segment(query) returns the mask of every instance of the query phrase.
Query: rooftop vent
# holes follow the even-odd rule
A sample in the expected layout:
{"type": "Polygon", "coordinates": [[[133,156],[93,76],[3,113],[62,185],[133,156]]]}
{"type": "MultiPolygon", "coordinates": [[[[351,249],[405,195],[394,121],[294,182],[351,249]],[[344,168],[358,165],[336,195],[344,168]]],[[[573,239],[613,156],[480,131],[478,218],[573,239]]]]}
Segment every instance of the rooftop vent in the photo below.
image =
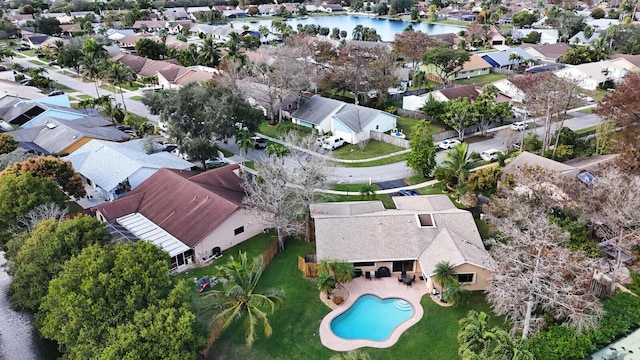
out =
{"type": "Polygon", "coordinates": [[[50,122],[45,125],[50,129],[54,129],[57,125],[58,124],[50,122]]]}

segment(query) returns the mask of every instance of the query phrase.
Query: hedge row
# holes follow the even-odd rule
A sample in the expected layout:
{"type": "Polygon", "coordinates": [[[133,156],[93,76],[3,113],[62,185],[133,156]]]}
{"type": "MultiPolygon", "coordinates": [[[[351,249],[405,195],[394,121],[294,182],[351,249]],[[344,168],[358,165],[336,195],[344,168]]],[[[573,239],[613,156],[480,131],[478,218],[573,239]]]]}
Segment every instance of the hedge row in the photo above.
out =
{"type": "Polygon", "coordinates": [[[572,328],[560,325],[554,325],[529,340],[528,348],[534,355],[536,359],[555,360],[581,360],[614,341],[626,335],[640,326],[640,297],[627,293],[622,293],[604,301],[603,306],[606,313],[600,320],[598,329],[593,331],[585,331],[579,334],[572,328]]]}

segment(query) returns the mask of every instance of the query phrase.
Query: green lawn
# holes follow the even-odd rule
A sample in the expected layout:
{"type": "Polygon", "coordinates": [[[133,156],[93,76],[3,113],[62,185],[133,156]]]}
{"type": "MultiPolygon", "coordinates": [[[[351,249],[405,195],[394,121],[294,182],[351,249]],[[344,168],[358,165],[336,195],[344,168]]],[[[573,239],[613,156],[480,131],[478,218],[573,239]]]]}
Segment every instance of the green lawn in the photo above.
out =
{"type": "Polygon", "coordinates": [[[598,124],[594,126],[590,127],[574,131],[574,133],[579,134],[577,135],[582,135],[596,132],[598,128],[598,124]]]}
{"type": "Polygon", "coordinates": [[[79,98],[83,100],[91,99],[93,97],[85,94],[81,94],[77,96],[79,98]]]}
{"type": "Polygon", "coordinates": [[[492,82],[503,79],[509,77],[505,74],[491,73],[490,74],[484,75],[479,76],[468,79],[463,80],[459,80],[453,81],[457,84],[462,85],[466,85],[487,82],[492,82]]]}
{"type": "MultiPolygon", "coordinates": [[[[414,125],[423,120],[419,120],[414,118],[399,116],[397,119],[397,128],[403,130],[403,133],[409,137],[412,129],[414,125]]],[[[434,122],[430,122],[430,124],[435,134],[447,130],[440,123],[434,122]]]]}
{"type": "Polygon", "coordinates": [[[389,154],[405,150],[405,149],[394,145],[379,141],[373,140],[369,140],[366,145],[364,151],[361,150],[357,144],[349,144],[333,151],[334,158],[349,160],[355,160],[366,159],[389,154]]]}
{"type": "Polygon", "coordinates": [[[36,60],[29,60],[29,62],[38,66],[43,66],[47,63],[42,62],[44,61],[36,60]]]}
{"type": "Polygon", "coordinates": [[[405,161],[407,157],[407,154],[401,154],[381,159],[372,161],[355,163],[340,163],[340,166],[347,167],[367,167],[385,165],[402,161],[405,161]]]}
{"type": "MultiPolygon", "coordinates": [[[[287,292],[286,305],[270,316],[273,333],[270,339],[264,339],[261,333],[251,349],[245,347],[242,322],[236,323],[223,333],[213,345],[207,358],[220,360],[239,359],[326,360],[335,353],[321,345],[318,333],[319,325],[322,319],[331,310],[320,301],[313,281],[303,277],[296,265],[298,256],[315,252],[312,244],[297,240],[291,240],[286,243],[284,253],[277,255],[265,270],[257,289],[259,293],[272,286],[281,287],[287,292]]],[[[458,320],[466,315],[469,309],[490,312],[489,306],[484,300],[484,293],[472,293],[469,305],[462,307],[442,307],[433,302],[429,297],[424,297],[421,302],[425,312],[422,319],[403,334],[395,345],[386,349],[362,348],[373,360],[401,359],[406,360],[436,359],[440,360],[457,359],[457,344],[458,320]]],[[[190,280],[201,274],[212,274],[212,271],[197,270],[181,276],[190,280]]],[[[502,324],[502,318],[492,317],[490,326],[502,324]]],[[[225,257],[230,253],[237,254],[237,249],[247,243],[244,243],[226,252],[225,257]]],[[[206,301],[196,294],[195,298],[201,306],[206,301]]],[[[216,263],[224,263],[224,257],[216,263]]],[[[244,249],[256,247],[245,245],[244,249]]]]}
{"type": "MultiPolygon", "coordinates": [[[[329,187],[331,190],[342,191],[359,191],[360,188],[369,184],[343,184],[333,183],[335,184],[330,184],[329,187]]],[[[374,184],[372,184],[374,190],[380,190],[380,187],[374,184]]]]}
{"type": "Polygon", "coordinates": [[[585,109],[579,110],[580,113],[589,114],[593,113],[595,109],[596,108],[589,108],[585,109]]]}
{"type": "Polygon", "coordinates": [[[137,101],[143,100],[141,99],[144,97],[140,96],[136,95],[137,96],[132,96],[130,99],[137,101]]]}
{"type": "Polygon", "coordinates": [[[130,85],[129,83],[122,83],[121,86],[122,88],[127,90],[132,91],[138,90],[141,86],[138,83],[134,82],[130,85]]]}
{"type": "Polygon", "coordinates": [[[121,92],[117,88],[111,85],[105,84],[103,84],[99,86],[99,87],[105,90],[112,92],[116,94],[118,94],[121,92]]]}

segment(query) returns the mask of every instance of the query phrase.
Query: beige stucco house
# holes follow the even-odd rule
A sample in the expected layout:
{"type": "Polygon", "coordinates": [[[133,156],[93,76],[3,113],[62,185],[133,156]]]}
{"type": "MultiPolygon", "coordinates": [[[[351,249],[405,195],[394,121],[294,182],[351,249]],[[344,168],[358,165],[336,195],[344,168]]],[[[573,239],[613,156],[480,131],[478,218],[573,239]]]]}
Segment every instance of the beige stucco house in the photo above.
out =
{"type": "Polygon", "coordinates": [[[397,209],[385,209],[381,201],[367,201],[313,204],[311,210],[315,226],[317,261],[344,261],[353,263],[356,268],[364,272],[378,270],[384,267],[388,268],[393,276],[405,271],[426,282],[428,288],[440,290],[433,280],[436,265],[441,262],[449,262],[454,268],[460,282],[467,290],[484,290],[488,288],[491,274],[489,270],[494,261],[485,249],[471,212],[456,208],[446,195],[425,196],[392,197],[397,209]]]}
{"type": "Polygon", "coordinates": [[[245,194],[242,188],[238,165],[228,165],[223,167],[199,173],[166,169],[159,170],[126,196],[117,200],[94,208],[96,215],[100,220],[108,223],[107,227],[115,240],[129,241],[148,240],[162,248],[170,254],[172,268],[178,271],[187,270],[191,264],[206,262],[222,253],[221,252],[263,232],[266,228],[241,204],[245,194]]]}

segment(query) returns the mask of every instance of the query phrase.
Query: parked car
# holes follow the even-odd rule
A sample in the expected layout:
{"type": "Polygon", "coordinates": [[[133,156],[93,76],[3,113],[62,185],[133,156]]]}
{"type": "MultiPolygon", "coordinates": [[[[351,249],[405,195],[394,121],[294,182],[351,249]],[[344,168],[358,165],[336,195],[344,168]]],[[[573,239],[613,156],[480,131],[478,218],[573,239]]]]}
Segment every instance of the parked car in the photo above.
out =
{"type": "Polygon", "coordinates": [[[168,152],[172,152],[178,148],[178,145],[176,144],[165,144],[163,149],[162,151],[168,152]]]}
{"type": "Polygon", "coordinates": [[[442,149],[450,149],[461,144],[461,143],[459,140],[455,139],[446,139],[448,140],[444,140],[439,143],[438,147],[442,149]]]}
{"type": "Polygon", "coordinates": [[[218,157],[213,157],[215,158],[212,158],[205,160],[205,164],[208,166],[222,166],[227,164],[226,160],[218,157]]]}
{"type": "Polygon", "coordinates": [[[262,149],[266,148],[268,143],[267,140],[258,136],[255,136],[251,138],[253,140],[254,148],[257,149],[262,149]]]}
{"type": "Polygon", "coordinates": [[[322,147],[327,150],[334,150],[344,145],[345,143],[344,139],[340,137],[334,136],[324,139],[322,147]]]}
{"type": "Polygon", "coordinates": [[[24,51],[32,49],[28,46],[26,45],[22,45],[16,49],[19,51],[24,51]]]}
{"type": "Polygon", "coordinates": [[[50,66],[57,66],[58,64],[57,60],[54,60],[50,62],[47,64],[50,66]]]}
{"type": "Polygon", "coordinates": [[[510,125],[511,129],[518,131],[523,131],[527,129],[528,128],[528,124],[522,121],[520,122],[515,122],[510,125]]]}
{"type": "Polygon", "coordinates": [[[64,93],[64,91],[62,90],[55,90],[51,92],[47,95],[50,96],[54,96],[63,95],[64,93]]]}
{"type": "Polygon", "coordinates": [[[491,149],[481,152],[480,155],[481,159],[487,161],[496,161],[501,153],[501,151],[496,149],[491,149]]]}
{"type": "Polygon", "coordinates": [[[324,141],[330,137],[326,135],[321,135],[323,136],[318,137],[316,141],[316,145],[320,147],[322,146],[324,141]]]}
{"type": "Polygon", "coordinates": [[[416,196],[420,195],[417,191],[409,189],[401,189],[403,190],[399,190],[398,193],[401,196],[416,196]]]}
{"type": "Polygon", "coordinates": [[[155,92],[159,91],[163,89],[161,86],[157,85],[152,85],[148,84],[140,88],[141,91],[146,92],[151,91],[155,92]]]}
{"type": "Polygon", "coordinates": [[[21,80],[20,79],[19,84],[23,85],[27,85],[29,83],[30,79],[26,79],[26,78],[21,80]]]}
{"type": "Polygon", "coordinates": [[[593,98],[584,94],[579,94],[577,97],[581,100],[587,102],[593,102],[594,100],[593,98]]]}

